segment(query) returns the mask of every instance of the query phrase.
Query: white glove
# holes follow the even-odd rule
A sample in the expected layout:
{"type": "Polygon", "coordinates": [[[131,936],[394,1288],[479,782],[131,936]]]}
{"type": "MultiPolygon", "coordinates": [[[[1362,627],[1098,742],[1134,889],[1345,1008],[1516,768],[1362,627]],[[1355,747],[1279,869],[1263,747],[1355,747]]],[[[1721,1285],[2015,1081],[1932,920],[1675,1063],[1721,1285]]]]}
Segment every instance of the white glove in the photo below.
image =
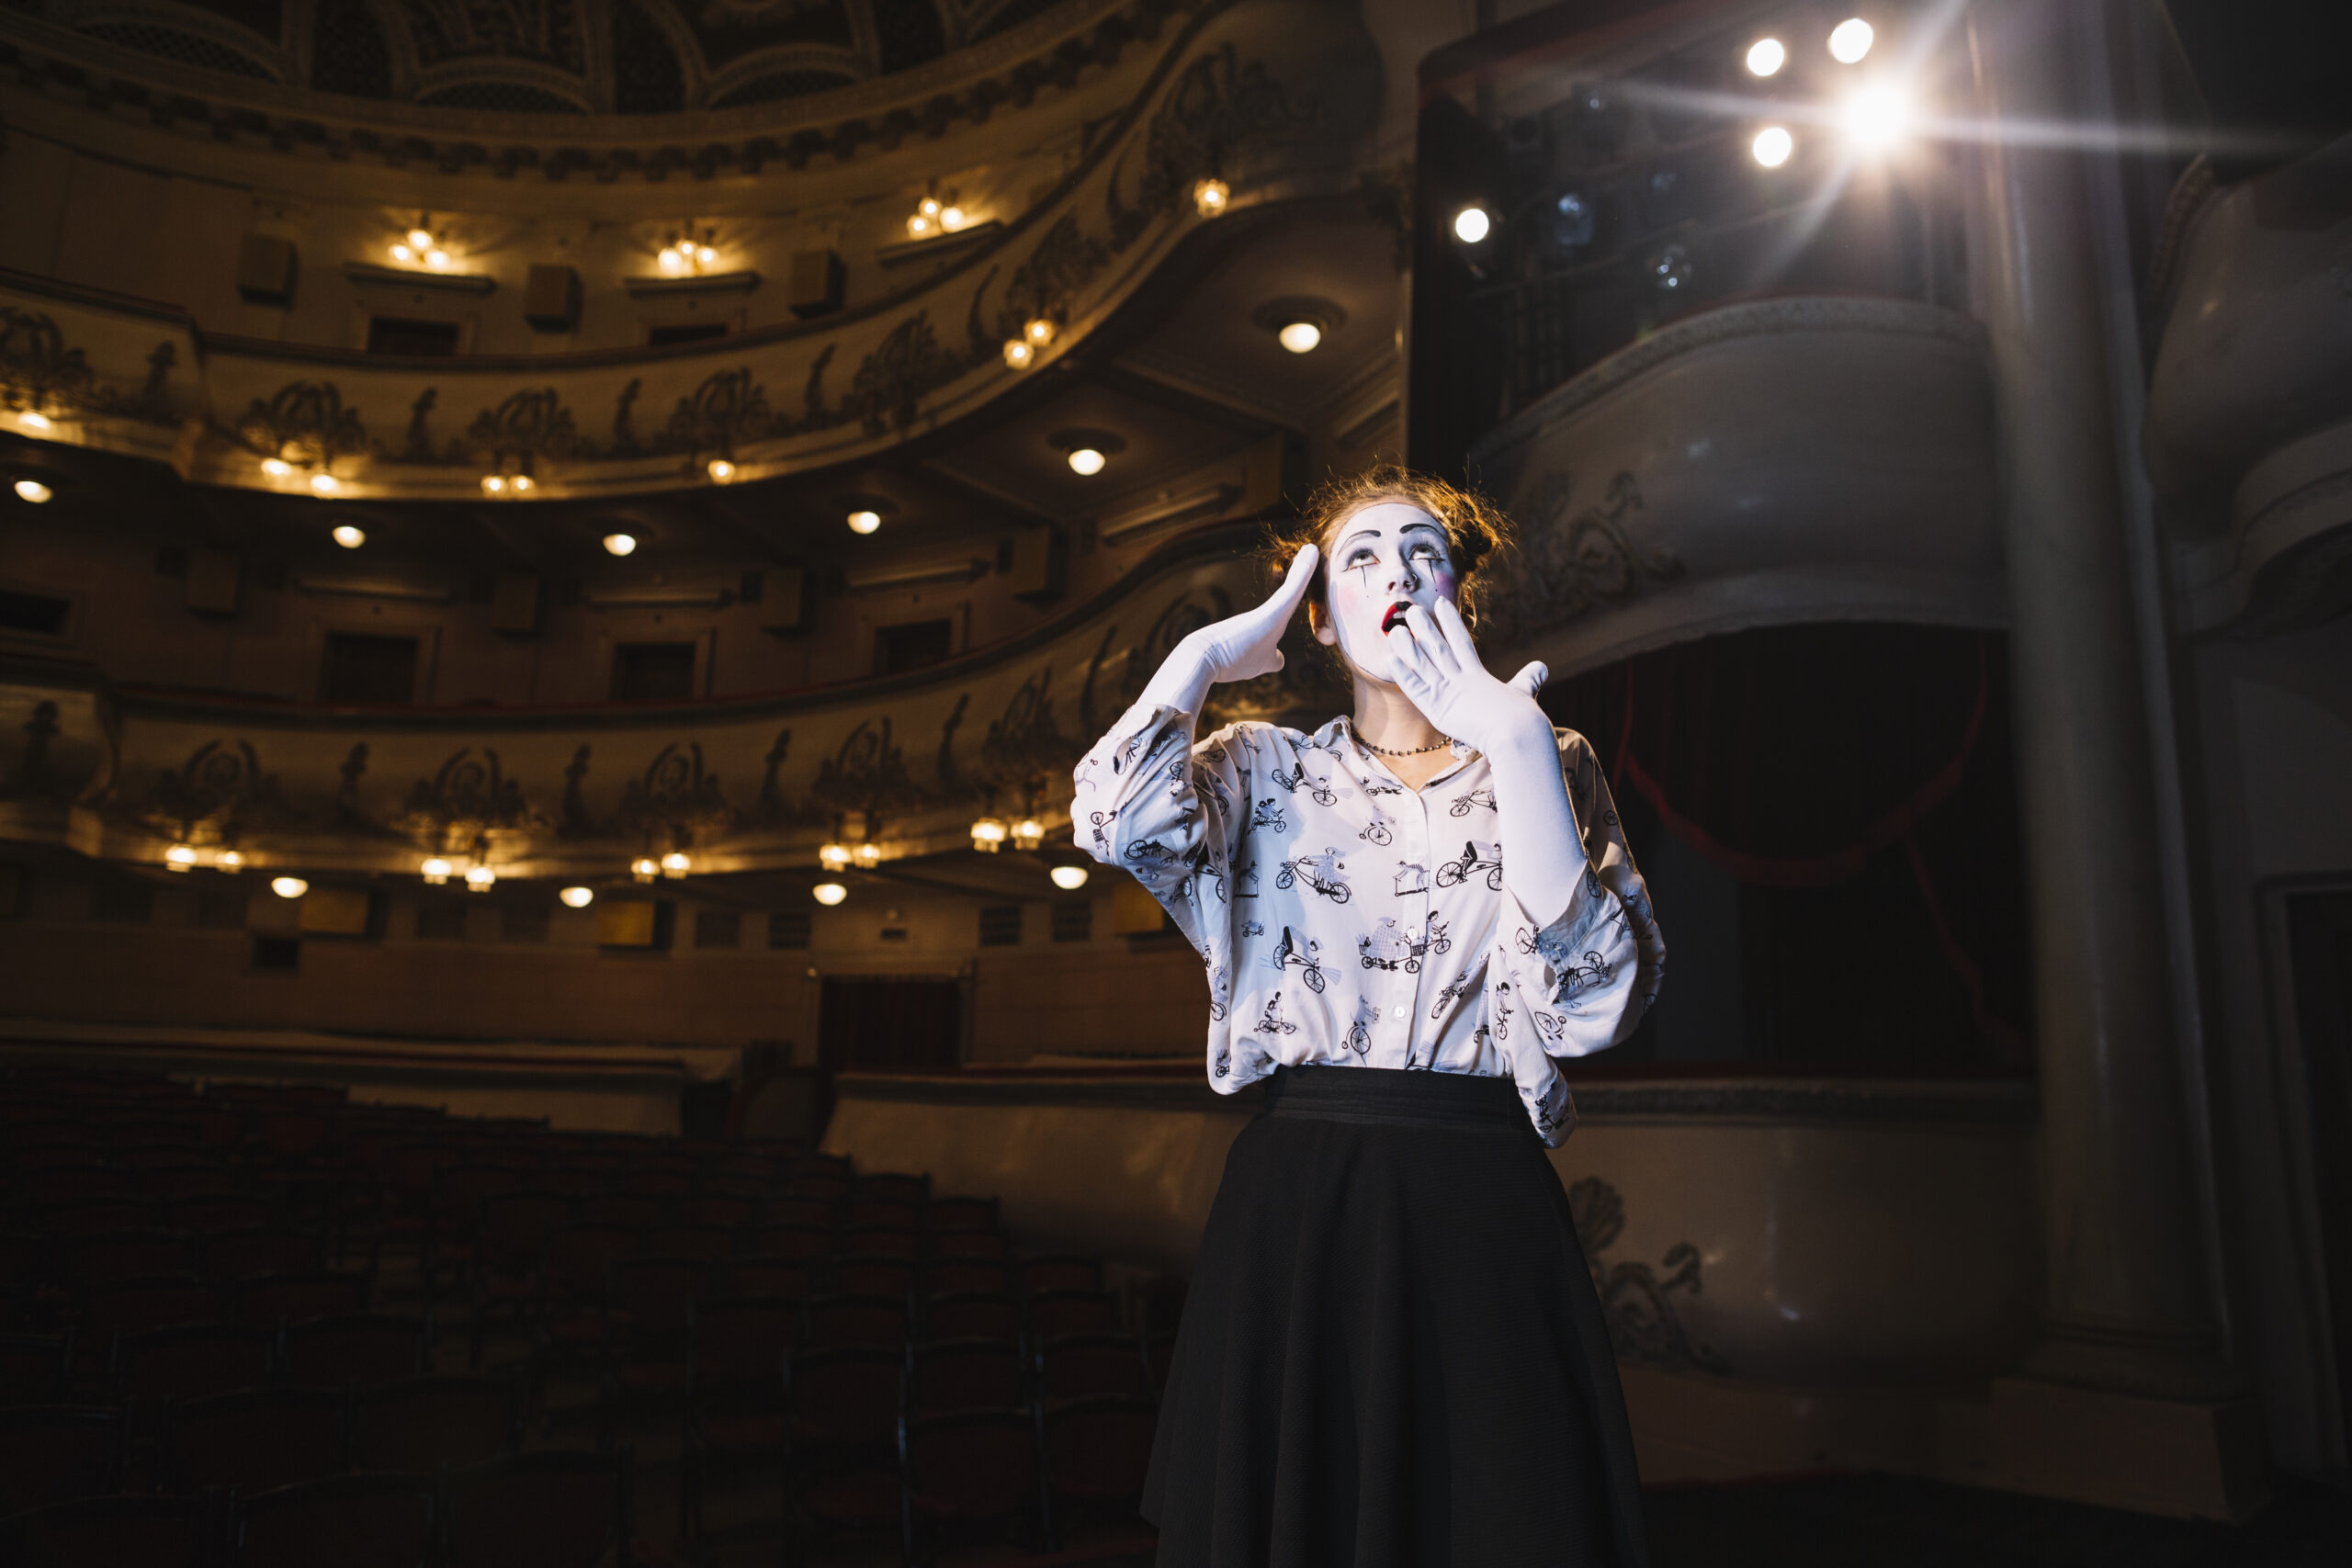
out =
{"type": "Polygon", "coordinates": [[[1545,749],[1554,749],[1550,721],[1532,698],[1549,674],[1542,662],[1531,662],[1507,682],[1495,678],[1482,663],[1468,628],[1451,601],[1440,598],[1433,611],[1414,604],[1385,637],[1391,652],[1396,682],[1434,728],[1491,757],[1535,736],[1545,749]]]}
{"type": "Polygon", "coordinates": [[[1146,686],[1139,700],[1146,705],[1164,705],[1197,714],[1212,683],[1250,680],[1283,669],[1285,659],[1277,644],[1312,584],[1320,552],[1312,544],[1304,547],[1292,562],[1284,580],[1264,604],[1198,629],[1181,640],[1146,686]]]}

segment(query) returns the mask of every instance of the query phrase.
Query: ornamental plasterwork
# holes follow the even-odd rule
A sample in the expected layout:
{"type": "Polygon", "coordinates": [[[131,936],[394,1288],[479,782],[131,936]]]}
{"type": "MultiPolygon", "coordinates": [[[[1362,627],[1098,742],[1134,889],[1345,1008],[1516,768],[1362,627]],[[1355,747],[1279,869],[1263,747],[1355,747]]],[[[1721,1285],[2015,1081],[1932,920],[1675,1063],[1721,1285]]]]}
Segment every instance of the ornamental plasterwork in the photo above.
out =
{"type": "Polygon", "coordinates": [[[1619,1360],[1637,1362],[1670,1371],[1704,1371],[1722,1375],[1731,1370],[1716,1351],[1693,1337],[1680,1321],[1680,1303],[1702,1293],[1700,1249],[1686,1240],[1668,1249],[1657,1269],[1639,1260],[1607,1261],[1603,1256],[1618,1240],[1624,1227],[1624,1199],[1611,1184],[1598,1177],[1585,1177],[1570,1186],[1568,1199],[1574,1227],[1589,1266],[1614,1354],[1619,1360]]]}
{"type": "Polygon", "coordinates": [[[1242,191],[1252,163],[1298,137],[1329,131],[1317,95],[1287,88],[1272,70],[1226,41],[1171,55],[1122,127],[1049,198],[989,245],[878,311],[745,333],[703,353],[569,369],[558,355],[519,364],[295,366],[266,347],[215,343],[200,355],[184,317],[166,353],[149,354],[134,378],[124,362],[134,333],[118,307],[50,288],[51,299],[14,306],[0,288],[0,386],[13,407],[34,407],[72,424],[61,436],[167,458],[199,482],[297,491],[316,473],[332,474],[342,497],[469,495],[481,472],[518,456],[534,459],[539,496],[627,493],[673,486],[704,457],[726,454],[741,479],[853,457],[1012,388],[1022,374],[1002,362],[1007,326],[1038,311],[1067,326],[1036,366],[1069,351],[1149,269],[1148,260],[1199,222],[1190,186],[1214,168],[1242,191]],[[217,412],[190,458],[174,434],[123,427],[170,404],[217,412]],[[166,382],[178,363],[197,367],[194,396],[166,382]],[[289,474],[264,475],[265,457],[293,466],[289,474]]]}

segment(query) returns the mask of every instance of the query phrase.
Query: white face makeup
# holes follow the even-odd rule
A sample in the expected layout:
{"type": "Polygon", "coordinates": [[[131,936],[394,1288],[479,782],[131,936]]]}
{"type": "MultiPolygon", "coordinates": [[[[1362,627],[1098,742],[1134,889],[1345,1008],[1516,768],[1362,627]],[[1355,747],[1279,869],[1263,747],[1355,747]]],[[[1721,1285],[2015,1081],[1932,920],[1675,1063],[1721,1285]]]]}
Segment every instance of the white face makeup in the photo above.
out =
{"type": "Polygon", "coordinates": [[[1321,641],[1336,643],[1358,672],[1380,681],[1394,682],[1392,658],[1380,625],[1393,605],[1404,601],[1430,608],[1440,599],[1453,600],[1458,583],[1444,530],[1426,512],[1407,502],[1380,502],[1353,514],[1336,530],[1327,561],[1326,627],[1317,633],[1321,641]]]}

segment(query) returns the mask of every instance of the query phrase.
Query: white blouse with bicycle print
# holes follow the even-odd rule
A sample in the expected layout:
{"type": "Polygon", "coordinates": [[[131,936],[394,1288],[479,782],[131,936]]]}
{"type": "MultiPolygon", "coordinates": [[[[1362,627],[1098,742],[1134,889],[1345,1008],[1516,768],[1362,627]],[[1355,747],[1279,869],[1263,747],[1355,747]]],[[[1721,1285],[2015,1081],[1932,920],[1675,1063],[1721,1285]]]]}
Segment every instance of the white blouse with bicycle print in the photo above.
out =
{"type": "Polygon", "coordinates": [[[1075,839],[1100,861],[1131,872],[1160,902],[1206,964],[1210,992],[1208,1068],[1213,1087],[1228,1094],[1285,1065],[1351,1064],[1513,1077],[1538,1135],[1555,1147],[1574,1126],[1574,1105],[1554,1059],[1585,1055],[1624,1040],[1657,997],[1665,948],[1590,744],[1573,730],[1555,730],[1571,804],[1584,840],[1588,872],[1560,917],[1542,929],[1504,883],[1494,794],[1485,757],[1456,744],[1454,764],[1414,792],[1359,744],[1344,715],[1312,734],[1258,722],[1231,725],[1192,745],[1193,715],[1139,702],[1075,767],[1075,839]]]}

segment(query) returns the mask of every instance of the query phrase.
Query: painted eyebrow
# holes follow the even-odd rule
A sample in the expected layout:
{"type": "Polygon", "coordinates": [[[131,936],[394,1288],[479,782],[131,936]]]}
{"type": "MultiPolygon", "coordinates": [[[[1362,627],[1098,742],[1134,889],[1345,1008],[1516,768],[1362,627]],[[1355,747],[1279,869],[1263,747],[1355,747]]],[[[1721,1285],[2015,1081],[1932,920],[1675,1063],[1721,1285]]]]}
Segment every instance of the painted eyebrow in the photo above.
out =
{"type": "MultiPolygon", "coordinates": [[[[1357,538],[1367,536],[1375,537],[1383,536],[1379,528],[1359,529],[1345,537],[1335,547],[1334,554],[1343,550],[1357,538]]],[[[1444,531],[1434,523],[1415,523],[1403,525],[1399,535],[1418,530],[1437,534],[1441,540],[1444,539],[1444,531]]]]}

